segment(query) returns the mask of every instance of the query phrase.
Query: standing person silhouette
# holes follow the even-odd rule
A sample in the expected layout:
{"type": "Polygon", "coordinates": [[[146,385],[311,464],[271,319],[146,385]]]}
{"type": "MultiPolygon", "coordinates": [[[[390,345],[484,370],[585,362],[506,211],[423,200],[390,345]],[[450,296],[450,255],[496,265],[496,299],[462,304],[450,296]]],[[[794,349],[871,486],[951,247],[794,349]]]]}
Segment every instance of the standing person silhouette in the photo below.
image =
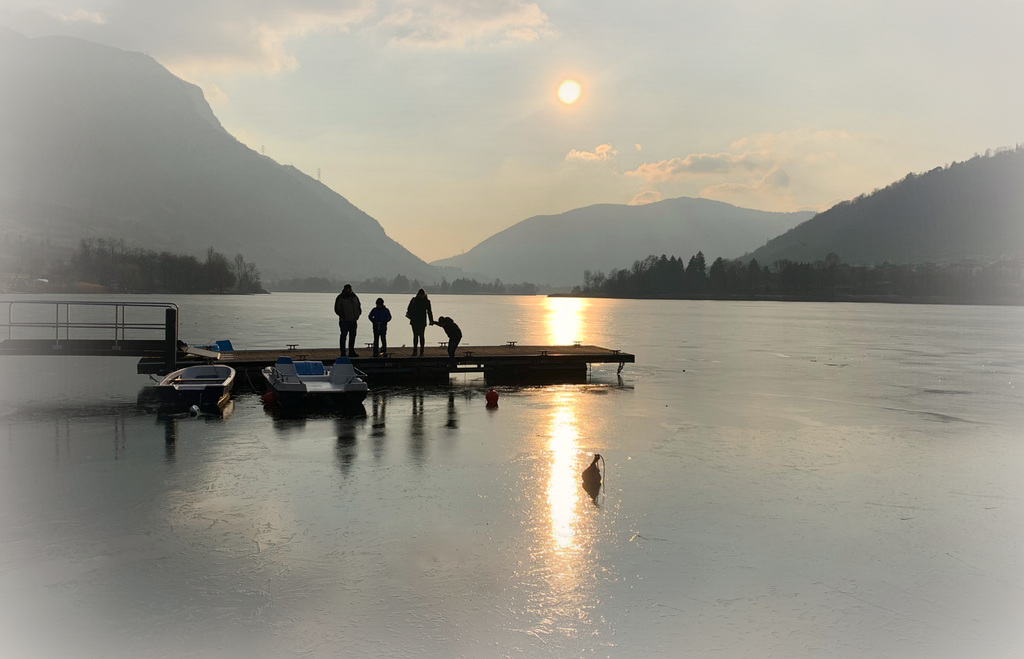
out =
{"type": "Polygon", "coordinates": [[[419,346],[419,356],[423,356],[423,352],[425,345],[425,329],[429,320],[430,324],[434,325],[434,319],[432,313],[431,303],[422,287],[411,300],[407,309],[406,316],[410,321],[413,333],[413,356],[416,355],[417,343],[419,346]]]}
{"type": "Polygon", "coordinates": [[[376,358],[383,352],[386,357],[387,349],[387,325],[392,318],[390,311],[385,305],[383,298],[377,298],[375,307],[368,313],[368,320],[372,323],[374,340],[373,349],[373,357],[376,358]]]}
{"type": "Polygon", "coordinates": [[[346,335],[348,346],[348,357],[359,357],[354,348],[356,335],[357,320],[361,314],[361,306],[358,296],[354,293],[350,284],[346,284],[340,294],[336,297],[334,309],[339,318],[340,338],[340,355],[345,356],[346,335]]]}

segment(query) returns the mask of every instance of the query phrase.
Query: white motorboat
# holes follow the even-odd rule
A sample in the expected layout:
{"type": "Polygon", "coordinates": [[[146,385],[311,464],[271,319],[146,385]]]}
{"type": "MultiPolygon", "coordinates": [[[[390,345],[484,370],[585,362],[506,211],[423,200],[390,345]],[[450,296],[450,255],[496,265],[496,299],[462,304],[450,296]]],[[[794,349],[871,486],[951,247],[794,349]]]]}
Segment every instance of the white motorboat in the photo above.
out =
{"type": "Polygon", "coordinates": [[[364,373],[355,368],[347,357],[340,357],[330,366],[325,366],[321,361],[293,361],[290,357],[281,356],[274,365],[265,367],[262,372],[267,382],[268,390],[273,392],[278,402],[286,407],[307,403],[359,404],[364,400],[368,390],[364,373]]]}
{"type": "Polygon", "coordinates": [[[218,409],[228,401],[234,383],[236,371],[232,368],[221,363],[189,366],[166,375],[155,387],[158,398],[163,406],[188,408],[194,405],[205,410],[218,409]]]}

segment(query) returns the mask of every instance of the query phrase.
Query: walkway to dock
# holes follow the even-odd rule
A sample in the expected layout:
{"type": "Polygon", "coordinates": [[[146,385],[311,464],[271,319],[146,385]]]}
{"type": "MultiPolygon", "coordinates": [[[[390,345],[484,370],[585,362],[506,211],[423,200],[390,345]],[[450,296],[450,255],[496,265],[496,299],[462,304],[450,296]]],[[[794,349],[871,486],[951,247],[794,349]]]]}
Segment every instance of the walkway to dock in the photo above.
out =
{"type": "Polygon", "coordinates": [[[148,356],[173,364],[177,353],[178,306],[171,303],[17,299],[0,302],[0,355],[148,356]]]}

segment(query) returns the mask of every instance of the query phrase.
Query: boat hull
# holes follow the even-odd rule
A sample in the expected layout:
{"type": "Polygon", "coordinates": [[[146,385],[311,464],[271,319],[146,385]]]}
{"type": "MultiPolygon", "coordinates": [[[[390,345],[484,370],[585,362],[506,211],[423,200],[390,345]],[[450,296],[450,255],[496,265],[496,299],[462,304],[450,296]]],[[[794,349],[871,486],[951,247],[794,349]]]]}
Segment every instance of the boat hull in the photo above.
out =
{"type": "Polygon", "coordinates": [[[303,407],[307,406],[324,407],[343,407],[360,405],[367,396],[367,390],[336,392],[330,393],[281,390],[271,387],[280,405],[287,407],[303,407]]]}
{"type": "Polygon", "coordinates": [[[229,400],[235,377],[235,370],[225,365],[204,365],[187,367],[167,375],[155,388],[158,399],[163,407],[174,408],[189,408],[194,405],[204,410],[220,409],[229,400]]]}

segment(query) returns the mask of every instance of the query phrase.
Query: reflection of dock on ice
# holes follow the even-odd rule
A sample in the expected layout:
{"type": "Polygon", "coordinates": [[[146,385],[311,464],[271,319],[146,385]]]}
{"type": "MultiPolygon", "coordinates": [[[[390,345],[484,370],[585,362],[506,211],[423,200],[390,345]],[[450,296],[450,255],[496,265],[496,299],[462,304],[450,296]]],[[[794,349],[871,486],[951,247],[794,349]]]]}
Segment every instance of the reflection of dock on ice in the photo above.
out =
{"type": "MultiPolygon", "coordinates": [[[[237,370],[236,388],[250,383],[259,388],[263,382],[262,369],[275,363],[280,356],[332,364],[339,355],[337,348],[302,348],[292,343],[281,349],[215,351],[191,348],[182,352],[178,338],[178,307],[171,303],[158,303],[19,300],[7,302],[6,319],[0,314],[0,355],[60,355],[141,357],[136,370],[141,374],[166,374],[189,365],[205,363],[225,364],[237,370]]],[[[352,363],[367,375],[368,383],[446,384],[453,373],[482,373],[487,383],[526,384],[584,383],[592,364],[618,364],[620,371],[625,364],[636,361],[632,354],[593,345],[527,346],[511,341],[499,346],[460,345],[452,361],[445,346],[427,347],[423,356],[413,356],[411,348],[392,348],[384,357],[371,357],[372,350],[365,347],[352,363]]]]}

